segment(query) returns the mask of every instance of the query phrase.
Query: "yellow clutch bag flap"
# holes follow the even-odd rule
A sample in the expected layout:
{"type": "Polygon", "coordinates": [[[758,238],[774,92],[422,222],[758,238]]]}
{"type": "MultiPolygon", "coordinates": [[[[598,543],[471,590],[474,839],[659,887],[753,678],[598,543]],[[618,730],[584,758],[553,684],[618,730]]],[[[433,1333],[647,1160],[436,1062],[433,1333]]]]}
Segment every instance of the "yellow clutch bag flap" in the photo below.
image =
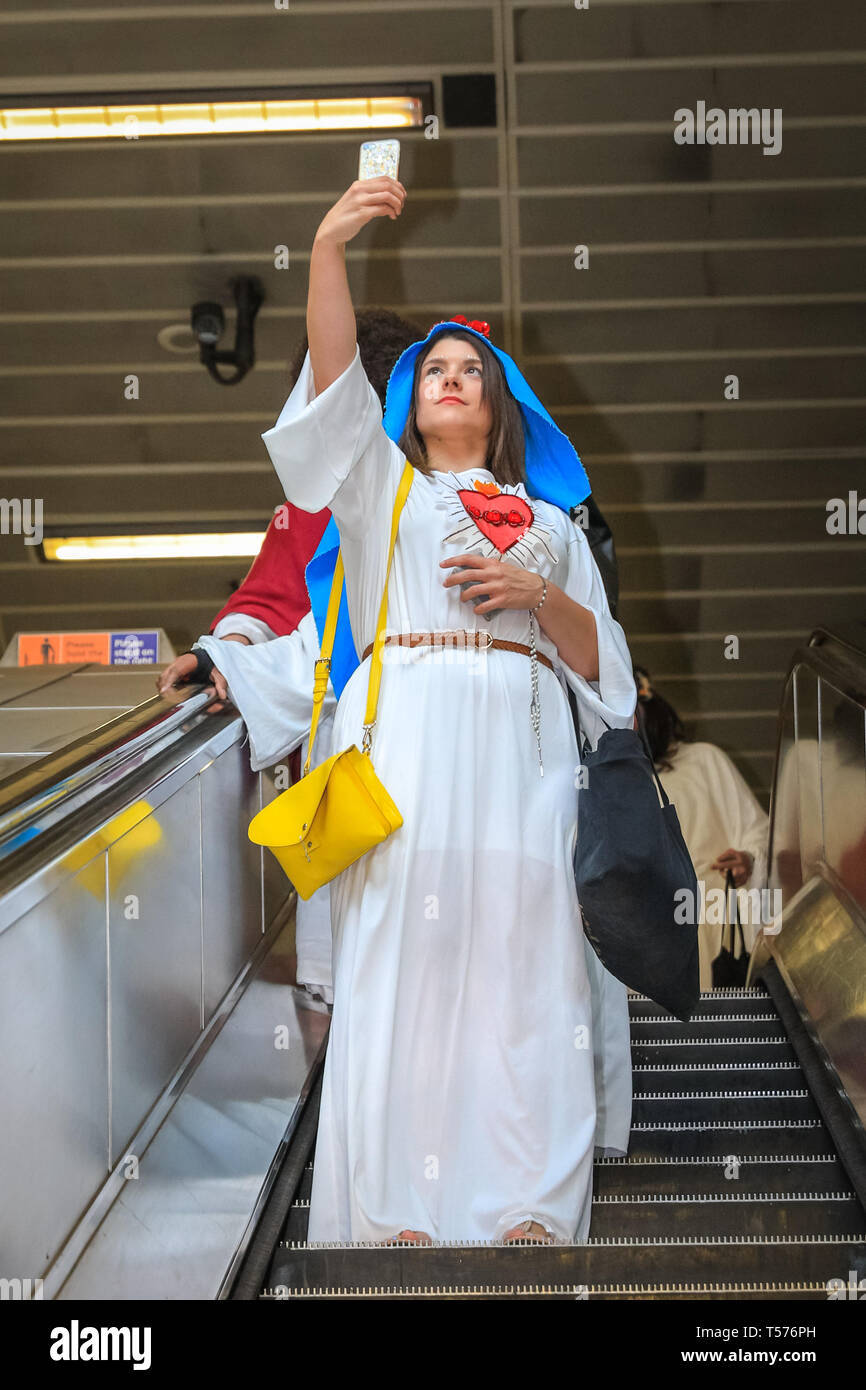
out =
{"type": "Polygon", "coordinates": [[[310,770],[311,755],[320,711],[327,683],[343,580],[342,554],[338,554],[320,655],[316,662],[313,707],[308,753],[302,777],[257,814],[248,828],[249,840],[271,850],[301,898],[307,898],[403,825],[402,815],[374,771],[370,751],[382,672],[381,641],[387,619],[387,588],[400,514],[414,476],[414,469],[407,460],[394,505],[388,559],[370,671],[364,727],[363,752],[355,744],[310,770]]]}

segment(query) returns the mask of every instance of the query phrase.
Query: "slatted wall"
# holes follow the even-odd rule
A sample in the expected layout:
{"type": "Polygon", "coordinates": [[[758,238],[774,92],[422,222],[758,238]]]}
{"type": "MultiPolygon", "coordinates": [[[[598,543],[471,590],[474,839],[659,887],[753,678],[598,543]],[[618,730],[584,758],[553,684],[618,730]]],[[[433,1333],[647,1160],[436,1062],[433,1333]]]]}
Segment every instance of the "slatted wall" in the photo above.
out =
{"type": "Polygon", "coordinates": [[[866,29],[861,5],[837,0],[819,6],[794,0],[744,0],[740,3],[598,3],[587,10],[525,2],[510,6],[509,153],[517,240],[513,286],[523,361],[581,449],[597,497],[614,530],[621,564],[621,615],[633,653],[684,716],[691,735],[722,744],[766,802],[781,678],[793,645],[815,624],[860,616],[866,591],[866,540],[826,534],[826,499],[858,485],[866,495],[864,456],[864,56],[866,29]],[[710,107],[782,108],[782,151],[766,157],[756,146],[679,146],[673,140],[673,114],[702,100],[710,107]],[[589,247],[589,269],[574,269],[574,247],[589,247]],[[724,380],[739,377],[739,400],[725,399],[724,380]],[[739,637],[739,659],[727,660],[725,637],[739,637]]]}
{"type": "MultiPolygon", "coordinates": [[[[393,0],[256,3],[75,6],[44,1],[0,13],[0,86],[8,95],[293,84],[430,81],[441,114],[443,75],[495,73],[497,125],[403,136],[401,175],[412,195],[399,225],[377,222],[352,245],[351,270],[357,303],[385,303],[426,324],[456,309],[487,317],[578,447],[619,547],[623,620],[634,653],[685,717],[692,735],[722,744],[766,799],[781,678],[791,649],[813,625],[859,618],[866,593],[866,537],[827,535],[826,500],[857,489],[865,497],[863,301],[866,12],[858,0],[589,0],[588,8],[523,0],[393,0]],[[676,145],[673,112],[697,105],[782,108],[784,144],[776,157],[755,146],[676,145]],[[725,660],[725,637],[739,638],[739,660],[725,660]],[[724,381],[737,375],[740,399],[725,400],[724,381]],[[575,247],[587,245],[589,268],[575,269],[575,247]]],[[[0,439],[3,497],[42,497],[49,524],[240,520],[262,526],[280,496],[260,436],[284,403],[286,362],[302,329],[308,247],[320,216],[355,174],[358,137],[319,135],[14,145],[0,151],[0,439]],[[231,275],[257,273],[268,295],[257,321],[257,367],[238,388],[219,388],[192,356],[167,353],[156,337],[202,297],[229,303],[231,275]],[[131,371],[142,381],[139,401],[125,401],[122,380],[131,371]],[[290,247],[290,269],[274,269],[274,247],[290,247]]],[[[15,537],[0,537],[0,617],[7,639],[17,628],[163,624],[180,647],[190,644],[244,573],[242,561],[46,567],[15,537]]]]}

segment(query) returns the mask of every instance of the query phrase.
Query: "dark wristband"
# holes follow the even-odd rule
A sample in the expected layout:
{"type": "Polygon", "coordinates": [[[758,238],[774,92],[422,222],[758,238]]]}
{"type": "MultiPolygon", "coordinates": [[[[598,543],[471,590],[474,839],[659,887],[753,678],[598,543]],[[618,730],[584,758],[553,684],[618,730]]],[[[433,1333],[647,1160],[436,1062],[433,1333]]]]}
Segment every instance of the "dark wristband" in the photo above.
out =
{"type": "Polygon", "coordinates": [[[210,678],[215,662],[202,648],[195,646],[188,652],[197,658],[197,667],[186,677],[187,683],[207,683],[210,678]]]}

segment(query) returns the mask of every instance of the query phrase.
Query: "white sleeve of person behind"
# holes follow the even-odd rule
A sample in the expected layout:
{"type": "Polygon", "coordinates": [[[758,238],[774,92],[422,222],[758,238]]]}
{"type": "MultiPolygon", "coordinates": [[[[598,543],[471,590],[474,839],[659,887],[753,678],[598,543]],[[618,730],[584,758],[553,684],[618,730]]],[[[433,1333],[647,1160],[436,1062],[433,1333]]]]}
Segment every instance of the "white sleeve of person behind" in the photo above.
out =
{"type": "Polygon", "coordinates": [[[752,855],[754,861],[749,881],[750,886],[760,888],[766,884],[769,818],[737,768],[730,758],[720,749],[716,747],[715,752],[722,765],[721,772],[723,781],[727,784],[735,835],[731,848],[743,850],[752,855]]]}
{"type": "MultiPolygon", "coordinates": [[[[312,713],[314,662],[320,651],[314,616],[309,611],[292,634],[250,646],[220,640],[211,636],[200,637],[196,644],[205,650],[225,677],[231,699],[241,714],[249,734],[251,768],[255,772],[272,766],[299,746],[306,748],[312,713]]],[[[330,753],[331,729],[336,702],[330,682],[326,689],[314,750],[314,762],[320,763],[330,753]]]]}
{"type": "Polygon", "coordinates": [[[274,640],[276,636],[275,632],[264,621],[239,612],[230,614],[223,618],[215,625],[212,636],[218,639],[224,639],[230,635],[240,635],[247,638],[251,644],[274,640]]]}
{"type": "MultiPolygon", "coordinates": [[[[661,779],[672,801],[676,804],[681,826],[699,879],[707,893],[724,894],[725,874],[710,867],[728,848],[748,852],[753,858],[752,873],[740,891],[761,890],[766,880],[767,862],[768,817],[729,757],[716,745],[700,741],[681,743],[671,755],[672,772],[661,771],[661,779]]],[[[724,903],[723,897],[708,898],[701,916],[701,960],[702,988],[711,988],[709,963],[718,954],[723,936],[719,906],[724,903]]],[[[760,927],[760,912],[756,918],[751,900],[738,899],[746,949],[752,951],[760,927]]]]}
{"type": "Polygon", "coordinates": [[[753,859],[752,871],[745,887],[760,889],[766,884],[769,818],[735,765],[723,750],[713,744],[703,744],[702,751],[707,767],[708,793],[718,798],[729,842],[716,848],[716,856],[731,848],[749,853],[753,859]]]}
{"type": "Polygon", "coordinates": [[[575,693],[582,733],[594,748],[605,729],[605,722],[612,727],[632,728],[637,697],[632,660],[623,629],[611,615],[602,579],[583,530],[567,518],[571,538],[567,551],[567,573],[564,580],[557,579],[567,596],[591,611],[595,619],[598,647],[599,679],[591,682],[574,671],[560,658],[562,676],[575,693]]]}

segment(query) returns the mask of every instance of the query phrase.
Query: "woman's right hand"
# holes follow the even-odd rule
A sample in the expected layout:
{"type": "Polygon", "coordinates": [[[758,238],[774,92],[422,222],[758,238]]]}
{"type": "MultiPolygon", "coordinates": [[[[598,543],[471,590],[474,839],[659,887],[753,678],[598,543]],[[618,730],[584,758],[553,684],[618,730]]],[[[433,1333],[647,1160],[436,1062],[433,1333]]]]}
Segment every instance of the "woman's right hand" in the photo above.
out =
{"type": "Polygon", "coordinates": [[[315,239],[316,243],[343,246],[374,218],[387,216],[394,221],[402,212],[407,190],[399,181],[388,176],[381,176],[365,180],[356,180],[328,212],[319,227],[315,239]]]}
{"type": "MultiPolygon", "coordinates": [[[[176,658],[156,677],[156,685],[159,694],[167,698],[174,687],[187,683],[190,675],[198,665],[197,657],[192,653],[184,653],[176,658]]],[[[221,702],[228,699],[227,683],[222,673],[214,666],[211,672],[210,682],[221,702]]],[[[223,707],[222,703],[208,706],[208,713],[218,713],[223,707]]]]}

